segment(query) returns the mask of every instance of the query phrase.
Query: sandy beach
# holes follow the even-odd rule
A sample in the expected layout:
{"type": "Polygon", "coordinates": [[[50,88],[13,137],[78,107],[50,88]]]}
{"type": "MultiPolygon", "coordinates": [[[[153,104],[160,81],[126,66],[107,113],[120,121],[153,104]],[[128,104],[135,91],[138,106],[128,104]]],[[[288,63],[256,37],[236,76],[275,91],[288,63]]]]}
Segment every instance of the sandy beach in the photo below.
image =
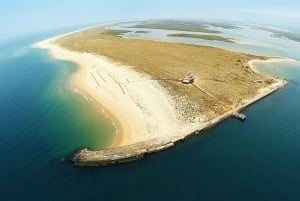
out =
{"type": "Polygon", "coordinates": [[[255,64],[264,63],[273,63],[288,62],[294,62],[295,60],[288,58],[283,58],[273,57],[275,58],[271,58],[267,60],[261,60],[255,59],[248,62],[249,65],[254,72],[259,73],[261,73],[255,68],[255,64]]]}
{"type": "Polygon", "coordinates": [[[40,42],[34,45],[34,47],[48,49],[52,57],[56,59],[72,61],[78,64],[78,70],[72,77],[71,81],[73,86],[98,103],[105,111],[117,127],[115,139],[111,147],[125,146],[131,144],[159,137],[176,136],[187,132],[190,128],[191,124],[184,124],[177,119],[173,101],[170,95],[155,81],[144,81],[148,77],[131,69],[131,67],[122,65],[109,60],[109,59],[94,54],[73,52],[60,47],[52,42],[58,37],[40,42]]]}

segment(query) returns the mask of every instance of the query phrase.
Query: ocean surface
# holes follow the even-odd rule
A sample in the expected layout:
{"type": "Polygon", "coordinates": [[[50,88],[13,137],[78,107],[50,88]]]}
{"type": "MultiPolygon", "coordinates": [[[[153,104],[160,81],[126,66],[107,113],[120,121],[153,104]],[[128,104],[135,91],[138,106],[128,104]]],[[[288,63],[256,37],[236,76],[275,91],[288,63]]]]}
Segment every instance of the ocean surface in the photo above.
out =
{"type": "MultiPolygon", "coordinates": [[[[124,200],[156,200],[251,201],[255,200],[274,201],[300,201],[300,105],[300,54],[300,43],[271,37],[270,33],[245,27],[241,30],[223,30],[225,34],[246,39],[256,44],[239,45],[190,39],[185,39],[185,43],[208,44],[225,48],[266,55],[284,56],[298,60],[294,62],[261,65],[257,66],[261,71],[287,79],[289,83],[287,87],[249,107],[244,112],[248,118],[244,123],[230,118],[214,128],[188,140],[164,152],[153,154],[142,160],[131,163],[111,167],[89,168],[78,168],[69,163],[66,157],[78,149],[85,147],[96,149],[103,148],[109,143],[114,132],[114,127],[101,111],[92,107],[93,102],[74,90],[68,81],[71,75],[76,69],[76,65],[71,62],[52,60],[45,50],[29,48],[32,43],[62,33],[76,29],[65,29],[21,38],[0,45],[0,201],[25,201],[124,200]]],[[[163,40],[165,31],[152,30],[152,37],[146,34],[139,37],[163,40]]]]}

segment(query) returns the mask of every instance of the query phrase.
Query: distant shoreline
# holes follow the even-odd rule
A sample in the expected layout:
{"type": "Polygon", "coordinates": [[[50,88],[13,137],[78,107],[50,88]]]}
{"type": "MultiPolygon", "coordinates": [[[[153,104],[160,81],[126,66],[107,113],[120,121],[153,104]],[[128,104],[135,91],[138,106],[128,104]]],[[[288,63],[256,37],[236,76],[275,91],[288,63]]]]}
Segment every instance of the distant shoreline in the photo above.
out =
{"type": "MultiPolygon", "coordinates": [[[[128,66],[118,64],[105,57],[88,53],[81,53],[68,50],[57,45],[54,41],[59,38],[72,34],[68,33],[35,44],[34,47],[48,50],[53,58],[61,60],[66,60],[74,62],[79,66],[71,81],[77,89],[83,92],[95,100],[108,113],[111,120],[116,124],[117,130],[115,141],[108,149],[99,151],[81,150],[72,157],[73,162],[77,165],[84,166],[110,165],[116,163],[124,162],[140,158],[149,153],[163,150],[172,146],[177,142],[185,139],[192,134],[198,133],[217,124],[219,122],[231,116],[234,112],[238,112],[253,103],[285,86],[287,81],[278,79],[274,79],[274,83],[267,87],[260,89],[257,95],[249,99],[244,100],[242,104],[219,116],[206,122],[183,124],[176,119],[174,104],[171,96],[157,81],[141,84],[136,84],[132,89],[121,85],[127,80],[121,80],[123,76],[131,80],[140,80],[145,78],[145,75],[135,71],[128,66]],[[147,107],[147,111],[153,112],[150,117],[146,116],[142,107],[147,107]],[[152,97],[156,97],[156,102],[149,101],[143,102],[152,97]],[[167,133],[172,133],[172,135],[164,135],[167,133]],[[155,121],[161,121],[158,125],[155,121]],[[149,133],[146,135],[140,135],[143,133],[149,133]],[[154,117],[160,117],[158,120],[154,117]],[[168,125],[176,125],[171,127],[168,125]]],[[[283,59],[269,60],[253,60],[249,61],[249,66],[257,73],[254,67],[254,62],[272,62],[285,61],[283,59]]],[[[73,32],[72,33],[78,33],[83,30],[73,32]]],[[[87,30],[91,28],[83,29],[87,30]]]]}

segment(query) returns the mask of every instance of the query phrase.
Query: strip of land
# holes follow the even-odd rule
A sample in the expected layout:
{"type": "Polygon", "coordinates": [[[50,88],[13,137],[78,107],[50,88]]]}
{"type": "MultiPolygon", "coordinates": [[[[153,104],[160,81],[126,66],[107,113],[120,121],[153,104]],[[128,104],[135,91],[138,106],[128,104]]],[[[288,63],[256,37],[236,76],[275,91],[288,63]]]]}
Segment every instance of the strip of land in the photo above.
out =
{"type": "Polygon", "coordinates": [[[300,42],[300,33],[288,31],[289,30],[277,29],[279,28],[265,26],[253,25],[254,28],[270,32],[273,34],[270,36],[275,37],[285,39],[291,40],[296,42],[300,42]]]}
{"type": "Polygon", "coordinates": [[[178,37],[191,38],[207,40],[216,41],[226,42],[231,43],[235,43],[235,41],[229,38],[221,37],[223,36],[213,35],[206,35],[194,34],[190,34],[180,33],[178,34],[169,34],[166,36],[173,37],[178,37]]]}
{"type": "Polygon", "coordinates": [[[140,30],[142,31],[136,31],[134,32],[138,34],[141,33],[150,33],[150,31],[144,31],[140,30]]]}
{"type": "Polygon", "coordinates": [[[72,78],[72,85],[98,102],[105,110],[116,124],[118,132],[113,143],[104,150],[94,151],[84,149],[74,155],[73,160],[77,165],[91,166],[96,165],[106,165],[140,158],[146,154],[164,149],[173,146],[176,142],[184,139],[192,134],[197,133],[216,124],[241,109],[284,86],[287,81],[272,78],[255,71],[251,65],[251,60],[260,60],[267,61],[268,58],[229,51],[211,47],[141,40],[125,39],[108,33],[104,27],[97,27],[46,40],[36,44],[36,47],[48,49],[54,58],[72,61],[78,64],[79,68],[72,78]],[[184,78],[192,76],[194,80],[189,84],[182,84],[184,78]]]}
{"type": "Polygon", "coordinates": [[[155,22],[149,23],[146,22],[142,23],[135,26],[131,28],[138,28],[157,29],[170,30],[183,31],[196,32],[209,33],[213,33],[218,34],[222,32],[210,29],[206,26],[198,24],[189,24],[181,22],[182,23],[173,23],[159,22],[155,22]]]}

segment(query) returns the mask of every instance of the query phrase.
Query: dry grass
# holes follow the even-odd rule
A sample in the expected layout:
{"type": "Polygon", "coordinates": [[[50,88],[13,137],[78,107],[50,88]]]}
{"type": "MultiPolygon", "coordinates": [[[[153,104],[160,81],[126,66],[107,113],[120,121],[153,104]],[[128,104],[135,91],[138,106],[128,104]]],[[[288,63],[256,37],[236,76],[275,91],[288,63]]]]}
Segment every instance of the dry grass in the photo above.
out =
{"type": "Polygon", "coordinates": [[[190,120],[195,117],[201,112],[212,118],[227,111],[231,108],[241,103],[243,99],[253,97],[261,87],[268,85],[266,84],[253,84],[253,80],[261,79],[267,81],[267,77],[255,73],[245,64],[252,59],[263,59],[265,58],[246,54],[233,52],[217,48],[210,47],[143,40],[127,39],[104,34],[105,30],[102,28],[95,28],[66,36],[57,40],[57,43],[64,47],[74,51],[87,52],[103,55],[115,61],[132,66],[138,71],[149,74],[154,78],[159,79],[170,79],[179,80],[192,73],[196,76],[195,84],[199,89],[190,85],[184,85],[176,81],[171,80],[167,81],[160,81],[160,84],[167,88],[177,101],[177,107],[180,107],[180,111],[181,115],[190,120]]]}

